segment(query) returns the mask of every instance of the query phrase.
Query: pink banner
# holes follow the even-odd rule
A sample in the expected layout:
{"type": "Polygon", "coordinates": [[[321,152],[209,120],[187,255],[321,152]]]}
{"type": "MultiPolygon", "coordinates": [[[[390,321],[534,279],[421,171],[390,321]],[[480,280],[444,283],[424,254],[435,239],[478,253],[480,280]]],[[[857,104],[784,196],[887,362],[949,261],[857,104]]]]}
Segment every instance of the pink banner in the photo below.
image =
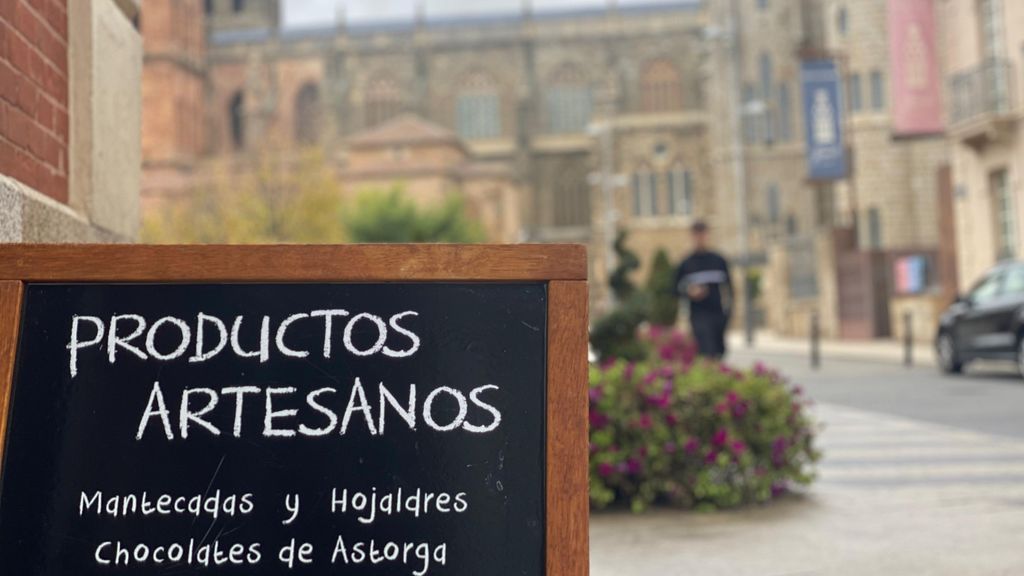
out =
{"type": "Polygon", "coordinates": [[[943,132],[943,117],[940,74],[936,48],[936,24],[932,0],[888,0],[888,35],[889,43],[893,129],[894,134],[908,136],[943,132]]]}

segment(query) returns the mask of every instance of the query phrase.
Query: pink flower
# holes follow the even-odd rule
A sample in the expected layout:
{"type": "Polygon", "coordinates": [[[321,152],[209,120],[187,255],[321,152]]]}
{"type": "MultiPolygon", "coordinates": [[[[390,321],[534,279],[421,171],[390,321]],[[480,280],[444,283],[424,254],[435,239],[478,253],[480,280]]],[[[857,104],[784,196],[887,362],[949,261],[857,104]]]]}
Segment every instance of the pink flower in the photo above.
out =
{"type": "Polygon", "coordinates": [[[640,429],[647,430],[651,428],[653,424],[653,421],[650,415],[646,413],[642,413],[636,422],[635,426],[640,429]]]}
{"type": "Polygon", "coordinates": [[[612,464],[608,463],[599,463],[598,466],[598,474],[602,477],[606,478],[610,476],[615,472],[615,468],[612,464]]]}
{"type": "Polygon", "coordinates": [[[597,430],[604,428],[610,421],[608,416],[596,410],[592,409],[589,413],[589,420],[591,428],[597,430]]]}
{"type": "Polygon", "coordinates": [[[776,468],[780,468],[784,466],[786,462],[786,451],[788,447],[788,440],[784,437],[780,436],[775,439],[772,444],[772,450],[771,459],[773,464],[776,468]]]}
{"type": "Polygon", "coordinates": [[[603,390],[600,388],[590,388],[589,393],[589,398],[591,402],[598,402],[603,396],[603,390]]]}
{"type": "Polygon", "coordinates": [[[713,446],[716,448],[719,448],[725,445],[728,439],[728,432],[724,429],[718,429],[714,434],[711,441],[713,446]]]}
{"type": "Polygon", "coordinates": [[[676,444],[670,441],[665,443],[663,448],[665,452],[671,454],[675,452],[677,448],[676,444]]]}
{"type": "Polygon", "coordinates": [[[713,464],[717,461],[718,457],[718,453],[715,449],[708,452],[705,458],[705,464],[713,464]]]}
{"type": "Polygon", "coordinates": [[[742,454],[747,450],[747,446],[743,441],[739,440],[734,440],[730,445],[731,449],[734,454],[738,456],[742,454]]]}
{"type": "Polygon", "coordinates": [[[628,458],[626,465],[626,470],[629,474],[634,475],[640,474],[643,470],[643,466],[641,461],[635,458],[628,458]]]}
{"type": "Polygon", "coordinates": [[[670,426],[674,426],[678,423],[678,419],[675,414],[671,413],[667,413],[665,416],[665,420],[666,424],[670,426]]]}
{"type": "Polygon", "coordinates": [[[684,446],[684,450],[687,455],[693,455],[697,453],[700,447],[699,441],[694,437],[690,437],[687,441],[684,446]]]}
{"type": "Polygon", "coordinates": [[[632,380],[635,370],[635,362],[629,362],[626,366],[623,373],[624,379],[628,381],[632,380]]]}

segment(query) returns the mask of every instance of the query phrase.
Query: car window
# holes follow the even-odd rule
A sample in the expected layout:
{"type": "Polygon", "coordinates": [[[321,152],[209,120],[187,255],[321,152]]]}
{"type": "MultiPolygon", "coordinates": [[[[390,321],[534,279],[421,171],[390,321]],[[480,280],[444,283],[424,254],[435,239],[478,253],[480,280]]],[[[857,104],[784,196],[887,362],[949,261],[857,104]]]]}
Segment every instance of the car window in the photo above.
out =
{"type": "Polygon", "coordinates": [[[972,303],[977,304],[987,303],[999,295],[1003,282],[1005,276],[1005,272],[1001,271],[993,274],[980,282],[970,293],[970,299],[972,303]]]}
{"type": "Polygon", "coordinates": [[[1003,293],[1008,294],[1024,294],[1024,266],[1015,266],[1006,272],[1006,276],[1003,287],[1003,293]]]}

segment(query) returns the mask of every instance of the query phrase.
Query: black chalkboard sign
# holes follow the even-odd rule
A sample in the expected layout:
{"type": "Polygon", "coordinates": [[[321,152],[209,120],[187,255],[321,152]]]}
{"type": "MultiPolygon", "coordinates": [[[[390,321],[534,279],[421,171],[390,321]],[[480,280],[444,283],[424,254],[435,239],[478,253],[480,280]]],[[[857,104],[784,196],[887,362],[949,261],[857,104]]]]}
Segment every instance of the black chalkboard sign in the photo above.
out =
{"type": "Polygon", "coordinates": [[[101,283],[25,283],[0,490],[0,572],[13,575],[306,574],[364,574],[537,575],[545,573],[546,475],[547,284],[542,282],[438,283],[361,284],[101,283]]]}

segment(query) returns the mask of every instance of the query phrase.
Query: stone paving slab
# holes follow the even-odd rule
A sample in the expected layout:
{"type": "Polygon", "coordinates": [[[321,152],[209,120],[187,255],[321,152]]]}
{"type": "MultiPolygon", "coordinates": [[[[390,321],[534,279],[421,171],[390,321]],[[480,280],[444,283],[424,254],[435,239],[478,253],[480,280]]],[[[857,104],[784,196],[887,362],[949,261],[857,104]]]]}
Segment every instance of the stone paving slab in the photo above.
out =
{"type": "Polygon", "coordinates": [[[935,575],[964,576],[1024,575],[1024,458],[1024,442],[831,405],[817,405],[816,416],[827,424],[820,437],[826,457],[819,467],[820,480],[806,492],[766,506],[737,511],[705,514],[661,510],[643,516],[626,513],[595,513],[591,521],[592,576],[632,575],[685,576],[935,575]]]}

